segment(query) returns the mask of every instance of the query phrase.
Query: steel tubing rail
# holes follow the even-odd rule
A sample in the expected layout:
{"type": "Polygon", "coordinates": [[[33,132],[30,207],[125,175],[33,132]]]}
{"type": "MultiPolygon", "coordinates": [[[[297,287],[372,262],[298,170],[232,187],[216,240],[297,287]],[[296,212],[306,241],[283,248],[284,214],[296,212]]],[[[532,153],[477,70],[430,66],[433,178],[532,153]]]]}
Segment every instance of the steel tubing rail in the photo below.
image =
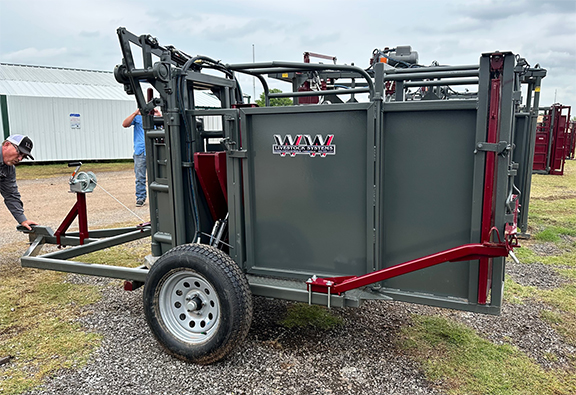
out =
{"type": "Polygon", "coordinates": [[[452,85],[478,85],[479,79],[477,78],[471,78],[469,79],[457,79],[443,80],[421,81],[413,81],[404,83],[404,87],[414,87],[429,86],[452,85]]]}
{"type": "Polygon", "coordinates": [[[74,261],[68,261],[59,259],[47,258],[41,256],[37,257],[27,256],[21,258],[22,267],[27,267],[64,272],[81,274],[121,279],[135,281],[145,282],[149,270],[108,265],[86,263],[74,261]]]}
{"type": "Polygon", "coordinates": [[[239,71],[247,71],[256,74],[261,74],[275,72],[279,72],[279,69],[284,69],[292,71],[302,71],[325,70],[333,70],[350,71],[358,74],[365,78],[368,84],[371,95],[374,93],[374,83],[371,76],[364,70],[356,66],[340,65],[313,64],[309,63],[284,62],[280,61],[274,61],[272,62],[236,64],[230,64],[226,65],[230,70],[239,71]]]}
{"type": "Polygon", "coordinates": [[[340,94],[365,93],[370,93],[369,88],[356,88],[352,89],[340,89],[328,90],[314,91],[292,92],[273,93],[269,94],[269,98],[286,97],[291,97],[314,96],[339,95],[340,94]]]}
{"type": "Polygon", "coordinates": [[[419,79],[442,78],[448,78],[471,77],[479,77],[479,69],[473,70],[459,70],[437,71],[422,71],[419,73],[410,73],[388,74],[384,74],[384,80],[388,81],[409,80],[419,79]]]}
{"type": "Polygon", "coordinates": [[[48,253],[42,256],[48,258],[55,258],[64,260],[115,246],[133,241],[150,236],[151,232],[150,227],[133,230],[126,233],[117,235],[88,243],[88,244],[77,246],[71,248],[48,253]]]}
{"type": "Polygon", "coordinates": [[[393,74],[416,73],[429,72],[442,71],[446,71],[469,70],[478,70],[480,65],[476,64],[477,65],[470,65],[448,66],[440,66],[420,68],[409,68],[403,69],[405,68],[391,69],[385,70],[385,74],[393,74]]]}

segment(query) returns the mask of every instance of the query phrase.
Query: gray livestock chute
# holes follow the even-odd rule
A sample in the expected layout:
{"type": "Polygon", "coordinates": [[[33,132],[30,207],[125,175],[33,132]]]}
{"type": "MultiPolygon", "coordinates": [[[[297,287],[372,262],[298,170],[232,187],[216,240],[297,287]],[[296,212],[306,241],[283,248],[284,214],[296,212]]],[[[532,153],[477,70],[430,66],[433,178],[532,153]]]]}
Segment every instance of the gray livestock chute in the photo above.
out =
{"type": "Polygon", "coordinates": [[[151,331],[170,353],[190,361],[207,364],[223,358],[246,337],[252,320],[252,295],[341,307],[356,306],[366,299],[397,300],[498,315],[502,304],[505,258],[517,244],[516,232],[523,205],[528,205],[535,119],[541,80],[546,72],[507,51],[483,54],[478,65],[420,67],[408,46],[393,52],[379,52],[367,70],[347,65],[280,62],[241,64],[224,64],[203,56],[192,57],[172,47],[163,47],[151,35],[136,36],[122,28],[117,29],[124,61],[115,70],[116,79],[134,96],[143,115],[160,105],[163,117],[144,115],[151,224],[103,233],[83,229],[82,236],[38,227],[29,235],[34,244],[21,259],[24,266],[126,279],[128,289],[144,284],[144,309],[151,331]],[[88,264],[67,259],[145,236],[151,236],[151,253],[145,266],[133,268],[88,264]],[[236,73],[252,75],[261,82],[268,102],[278,96],[315,104],[275,107],[244,104],[236,73]],[[194,102],[194,89],[210,90],[222,103],[221,109],[196,109],[194,102]],[[265,75],[292,83],[292,92],[270,94],[265,75]],[[222,131],[204,130],[202,118],[221,117],[222,131]],[[43,243],[55,243],[74,247],[38,256],[43,243]],[[141,48],[143,67],[136,69],[131,47],[141,48]],[[406,54],[394,67],[378,59],[392,59],[394,53],[406,54]],[[143,91],[142,82],[150,83],[160,95],[155,98],[143,91]],[[528,102],[521,104],[521,84],[528,84],[528,102]],[[476,91],[459,93],[451,86],[474,86],[476,91]],[[361,95],[368,96],[363,103],[356,99],[361,95]]]}

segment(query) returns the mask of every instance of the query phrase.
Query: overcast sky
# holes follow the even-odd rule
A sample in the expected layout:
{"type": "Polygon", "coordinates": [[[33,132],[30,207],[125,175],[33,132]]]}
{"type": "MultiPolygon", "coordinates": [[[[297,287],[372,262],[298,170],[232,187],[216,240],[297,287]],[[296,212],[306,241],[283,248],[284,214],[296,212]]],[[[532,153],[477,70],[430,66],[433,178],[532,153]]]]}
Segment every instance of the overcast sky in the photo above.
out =
{"type": "MultiPolygon", "coordinates": [[[[336,56],[339,62],[367,68],[373,49],[409,45],[419,53],[419,64],[428,65],[435,60],[442,64],[476,64],[482,52],[511,51],[526,58],[531,66],[538,64],[549,71],[542,85],[541,105],[548,106],[556,101],[574,107],[572,115],[576,113],[576,0],[306,0],[277,1],[269,0],[202,1],[100,0],[94,1],[74,0],[0,0],[0,62],[112,71],[121,59],[116,30],[120,25],[137,35],[150,34],[158,39],[161,45],[171,45],[191,55],[204,55],[230,63],[253,62],[253,47],[256,61],[302,61],[302,53],[307,51],[336,56]]],[[[253,93],[252,79],[244,76],[241,80],[245,94],[253,93]]],[[[284,90],[290,89],[285,85],[277,85],[284,90]]],[[[256,85],[256,95],[262,90],[256,85]]]]}

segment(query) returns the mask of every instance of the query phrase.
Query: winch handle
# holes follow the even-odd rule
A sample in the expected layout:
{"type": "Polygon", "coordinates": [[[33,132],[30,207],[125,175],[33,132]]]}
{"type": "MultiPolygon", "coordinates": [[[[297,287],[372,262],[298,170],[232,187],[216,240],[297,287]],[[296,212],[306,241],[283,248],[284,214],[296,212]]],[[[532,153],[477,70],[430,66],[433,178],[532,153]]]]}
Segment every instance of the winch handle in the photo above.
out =
{"type": "Polygon", "coordinates": [[[78,172],[82,164],[82,162],[80,161],[73,161],[75,162],[70,162],[68,163],[68,167],[72,167],[76,166],[76,168],[72,174],[69,180],[69,182],[70,184],[78,172]]]}

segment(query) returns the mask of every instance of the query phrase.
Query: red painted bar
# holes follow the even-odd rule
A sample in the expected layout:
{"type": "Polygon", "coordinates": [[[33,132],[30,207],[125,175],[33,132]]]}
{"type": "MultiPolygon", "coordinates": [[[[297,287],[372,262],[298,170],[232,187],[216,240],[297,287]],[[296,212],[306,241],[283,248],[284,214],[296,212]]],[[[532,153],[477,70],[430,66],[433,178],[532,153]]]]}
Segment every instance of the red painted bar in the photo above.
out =
{"type": "Polygon", "coordinates": [[[469,244],[460,246],[424,257],[419,258],[361,276],[353,277],[348,276],[344,277],[322,278],[313,279],[306,283],[312,287],[312,292],[328,293],[328,282],[330,285],[332,294],[339,294],[347,291],[353,289],[376,283],[387,279],[416,271],[445,262],[468,260],[476,256],[496,257],[508,255],[508,247],[504,244],[485,243],[487,244],[469,244]]]}
{"type": "MultiPolygon", "coordinates": [[[[486,151],[484,189],[481,232],[481,238],[482,242],[490,242],[490,229],[492,228],[493,218],[494,185],[496,168],[496,152],[486,151]]],[[[487,143],[498,143],[500,118],[501,84],[501,74],[503,67],[503,59],[501,55],[493,55],[490,61],[492,71],[496,72],[496,77],[491,80],[490,102],[488,128],[487,143]]],[[[492,266],[492,262],[490,258],[485,257],[480,259],[479,264],[478,295],[477,300],[479,304],[486,304],[489,291],[491,284],[490,274],[492,266]]]]}

